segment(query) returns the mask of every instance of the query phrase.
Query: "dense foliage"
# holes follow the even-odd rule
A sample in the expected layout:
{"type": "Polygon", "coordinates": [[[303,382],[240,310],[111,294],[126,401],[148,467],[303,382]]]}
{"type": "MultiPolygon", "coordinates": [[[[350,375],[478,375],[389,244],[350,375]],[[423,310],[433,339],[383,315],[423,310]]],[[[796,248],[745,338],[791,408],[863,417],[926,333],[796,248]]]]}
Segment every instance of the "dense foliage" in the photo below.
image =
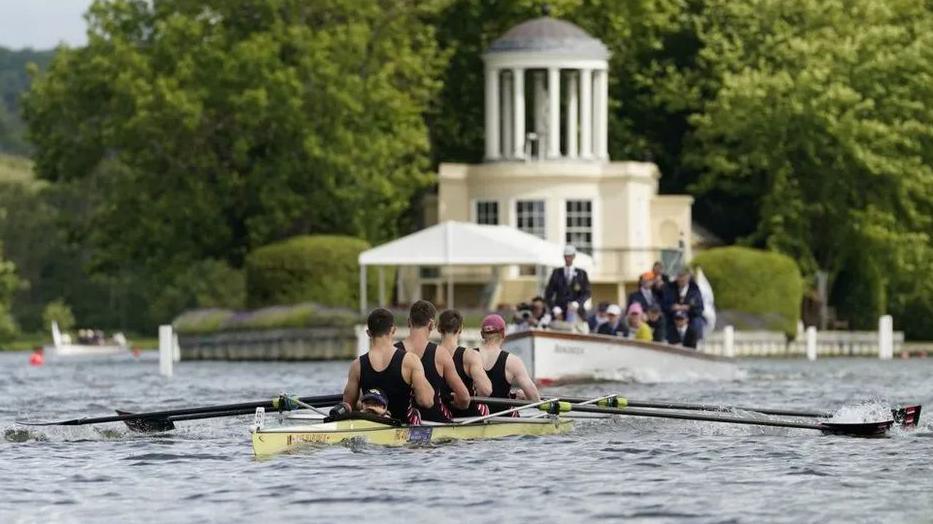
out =
{"type": "MultiPolygon", "coordinates": [[[[250,253],[246,261],[247,303],[248,307],[257,307],[305,302],[314,302],[328,306],[358,307],[359,298],[359,254],[370,247],[366,241],[350,237],[321,235],[296,237],[260,248],[250,253]]],[[[369,297],[373,298],[378,291],[378,275],[372,267],[367,275],[369,297]]],[[[393,281],[390,274],[389,283],[393,281]]]]}
{"type": "Polygon", "coordinates": [[[26,127],[20,116],[20,97],[30,84],[30,79],[27,73],[27,65],[32,64],[40,68],[46,67],[53,55],[54,51],[36,51],[29,49],[15,51],[0,47],[0,153],[28,154],[30,149],[26,140],[26,127]]]}
{"type": "Polygon", "coordinates": [[[777,253],[734,246],[709,250],[701,253],[692,260],[691,265],[702,268],[714,291],[717,310],[738,312],[760,316],[765,322],[768,329],[784,331],[790,338],[796,335],[803,294],[803,281],[796,263],[790,257],[777,253]]]}
{"type": "MultiPolygon", "coordinates": [[[[16,272],[16,266],[11,262],[3,258],[2,249],[0,249],[0,342],[6,341],[17,334],[18,328],[14,319],[11,313],[10,306],[14,293],[21,284],[16,272]]],[[[0,221],[3,218],[2,209],[0,209],[0,221]]]]}
{"type": "MultiPolygon", "coordinates": [[[[37,324],[42,306],[61,295],[81,320],[87,315],[111,315],[108,324],[152,325],[187,307],[242,307],[243,288],[216,284],[239,281],[248,251],[297,234],[343,234],[378,243],[406,229],[405,216],[418,214],[418,195],[429,187],[430,161],[478,161],[483,149],[483,49],[511,26],[539,15],[541,1],[403,0],[363,2],[328,0],[159,1],[96,1],[89,12],[88,47],[61,50],[24,99],[39,175],[54,187],[35,193],[35,219],[17,241],[2,237],[34,295],[22,313],[37,324]],[[112,311],[83,307],[104,296],[112,311]],[[62,277],[73,270],[86,275],[78,284],[62,277]]],[[[933,252],[933,81],[933,3],[905,0],[551,0],[551,14],[578,24],[610,47],[610,153],[613,159],[654,160],[662,167],[661,190],[695,194],[694,218],[727,241],[788,254],[808,281],[817,270],[829,274],[832,305],[855,327],[874,327],[878,312],[890,312],[911,337],[933,338],[933,252]]]]}

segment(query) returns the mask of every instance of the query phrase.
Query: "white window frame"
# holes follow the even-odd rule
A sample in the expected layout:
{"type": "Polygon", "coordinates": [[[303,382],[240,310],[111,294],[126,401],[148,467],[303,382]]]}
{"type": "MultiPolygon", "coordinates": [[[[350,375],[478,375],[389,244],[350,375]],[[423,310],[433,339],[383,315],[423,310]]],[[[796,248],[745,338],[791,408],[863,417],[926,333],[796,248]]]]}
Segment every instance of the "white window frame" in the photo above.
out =
{"type": "Polygon", "coordinates": [[[571,198],[563,201],[562,212],[562,240],[564,244],[571,244],[570,240],[568,236],[575,233],[585,233],[588,231],[581,231],[583,226],[568,226],[569,214],[567,208],[571,202],[588,202],[590,207],[589,214],[590,224],[588,230],[590,237],[589,246],[585,247],[574,245],[583,252],[592,255],[596,249],[596,222],[596,204],[595,199],[587,198],[571,198]]]}
{"type": "Polygon", "coordinates": [[[547,199],[535,199],[529,198],[527,199],[516,199],[514,205],[514,226],[515,228],[533,235],[538,236],[543,239],[547,238],[547,199]],[[541,203],[540,220],[541,220],[540,235],[534,232],[524,230],[520,226],[520,220],[518,206],[522,203],[541,203]]]}
{"type": "Polygon", "coordinates": [[[470,219],[472,223],[479,224],[479,204],[485,204],[494,203],[496,206],[496,225],[503,224],[502,206],[500,201],[495,199],[473,199],[471,202],[471,209],[470,207],[471,214],[470,219]]]}

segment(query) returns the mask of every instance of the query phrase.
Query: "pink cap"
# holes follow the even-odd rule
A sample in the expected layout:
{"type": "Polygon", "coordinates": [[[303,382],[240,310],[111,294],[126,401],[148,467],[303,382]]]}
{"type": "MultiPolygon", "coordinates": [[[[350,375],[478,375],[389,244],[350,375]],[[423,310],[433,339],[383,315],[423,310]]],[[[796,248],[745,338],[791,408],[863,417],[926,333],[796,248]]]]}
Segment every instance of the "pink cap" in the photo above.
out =
{"type": "Polygon", "coordinates": [[[499,332],[505,332],[506,326],[504,319],[499,314],[488,314],[483,320],[481,326],[481,331],[486,333],[499,332]]]}
{"type": "Polygon", "coordinates": [[[628,311],[628,315],[637,314],[641,314],[643,313],[643,309],[640,303],[638,302],[634,302],[629,306],[628,311]]]}

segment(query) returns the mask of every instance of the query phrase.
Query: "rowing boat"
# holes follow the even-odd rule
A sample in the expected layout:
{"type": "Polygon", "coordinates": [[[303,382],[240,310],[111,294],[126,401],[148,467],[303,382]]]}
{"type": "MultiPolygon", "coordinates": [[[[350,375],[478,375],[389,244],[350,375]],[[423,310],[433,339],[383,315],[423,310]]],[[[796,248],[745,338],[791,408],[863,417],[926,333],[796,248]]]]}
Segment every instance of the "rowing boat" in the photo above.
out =
{"type": "Polygon", "coordinates": [[[252,429],[253,448],[255,456],[267,456],[289,451],[308,444],[335,444],[350,440],[385,446],[401,446],[410,444],[431,443],[458,440],[494,439],[516,436],[543,436],[569,432],[573,427],[572,421],[562,417],[533,418],[495,417],[472,423],[425,423],[419,426],[399,425],[368,419],[352,419],[312,424],[288,425],[266,428],[259,421],[252,429]]]}

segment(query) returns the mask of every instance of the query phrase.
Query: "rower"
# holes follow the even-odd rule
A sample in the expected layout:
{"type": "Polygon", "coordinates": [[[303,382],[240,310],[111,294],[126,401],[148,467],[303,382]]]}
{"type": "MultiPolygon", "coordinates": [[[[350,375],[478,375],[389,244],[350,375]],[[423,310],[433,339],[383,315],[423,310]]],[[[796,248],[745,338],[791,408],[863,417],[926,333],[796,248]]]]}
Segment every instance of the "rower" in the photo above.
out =
{"type": "Polygon", "coordinates": [[[500,348],[504,340],[506,327],[504,319],[497,314],[489,314],[483,320],[481,326],[481,334],[482,342],[479,351],[483,361],[484,368],[491,382],[492,388],[491,397],[506,398],[511,397],[511,389],[513,385],[518,386],[525,397],[530,402],[535,402],[540,399],[538,391],[534,383],[531,379],[521,359],[500,348]]]}
{"type": "MultiPolygon", "coordinates": [[[[478,350],[468,350],[464,347],[459,345],[459,337],[462,331],[463,319],[462,315],[456,310],[446,310],[439,315],[438,330],[442,337],[439,348],[451,355],[457,373],[467,389],[473,396],[491,396],[492,386],[483,366],[483,362],[478,350]]],[[[470,417],[483,416],[489,414],[488,407],[484,404],[472,404],[466,409],[451,408],[451,416],[456,417],[470,417]]]]}
{"type": "Polygon", "coordinates": [[[367,392],[373,389],[381,390],[386,397],[389,416],[401,422],[411,424],[420,424],[421,419],[418,407],[431,408],[434,402],[434,390],[426,378],[423,367],[417,356],[393,347],[392,341],[396,331],[393,314],[384,308],[377,308],[371,312],[367,320],[367,332],[371,344],[369,352],[354,360],[350,367],[348,378],[343,395],[343,402],[355,410],[361,390],[367,392]]]}
{"type": "Polygon", "coordinates": [[[450,353],[446,351],[437,351],[437,344],[427,340],[434,328],[436,309],[429,301],[420,300],[411,305],[408,322],[410,331],[409,336],[395,344],[395,347],[414,354],[420,358],[427,380],[435,391],[433,408],[421,410],[422,420],[437,422],[450,422],[452,417],[449,407],[443,396],[446,387],[453,393],[453,406],[460,409],[468,408],[471,400],[469,392],[457,373],[450,353]]]}
{"type": "Polygon", "coordinates": [[[374,388],[366,391],[360,399],[361,412],[384,417],[389,417],[388,405],[388,401],[385,394],[380,389],[374,388]]]}

